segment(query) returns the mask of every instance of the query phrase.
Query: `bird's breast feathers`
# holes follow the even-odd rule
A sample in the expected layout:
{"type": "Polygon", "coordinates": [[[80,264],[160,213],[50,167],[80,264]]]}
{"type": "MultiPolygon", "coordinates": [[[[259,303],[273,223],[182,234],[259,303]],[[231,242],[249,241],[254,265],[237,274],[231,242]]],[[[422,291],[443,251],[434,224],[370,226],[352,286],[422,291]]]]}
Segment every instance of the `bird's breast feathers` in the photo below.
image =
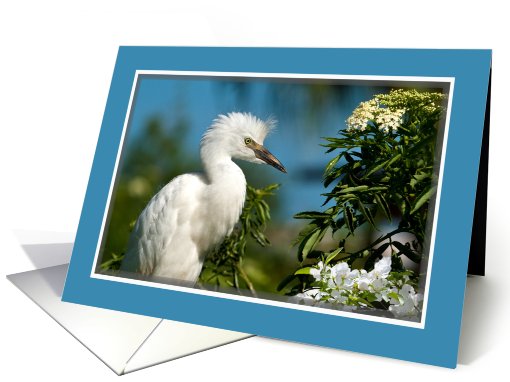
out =
{"type": "Polygon", "coordinates": [[[131,236],[122,269],[128,271],[137,271],[147,275],[158,275],[183,280],[195,280],[199,274],[206,254],[209,249],[223,240],[226,235],[230,234],[238,220],[244,204],[246,188],[244,176],[240,170],[242,178],[221,184],[209,184],[202,174],[185,174],[175,178],[158,192],[150,201],[140,215],[131,236]],[[190,264],[197,264],[192,268],[190,264]]]}

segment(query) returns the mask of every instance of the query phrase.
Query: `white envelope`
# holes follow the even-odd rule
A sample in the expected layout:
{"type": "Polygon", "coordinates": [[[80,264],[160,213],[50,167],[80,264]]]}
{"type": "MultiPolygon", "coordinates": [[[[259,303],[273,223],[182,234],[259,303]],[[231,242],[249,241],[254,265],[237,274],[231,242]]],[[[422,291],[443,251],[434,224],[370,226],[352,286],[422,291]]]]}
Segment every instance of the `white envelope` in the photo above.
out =
{"type": "MultiPolygon", "coordinates": [[[[120,375],[250,337],[253,335],[149,317],[69,303],[60,301],[67,271],[67,264],[63,264],[7,276],[9,280],[21,290],[72,335],[116,373],[120,375]]],[[[44,266],[51,262],[68,260],[72,249],[72,244],[61,244],[24,245],[25,251],[35,266],[44,266]]]]}

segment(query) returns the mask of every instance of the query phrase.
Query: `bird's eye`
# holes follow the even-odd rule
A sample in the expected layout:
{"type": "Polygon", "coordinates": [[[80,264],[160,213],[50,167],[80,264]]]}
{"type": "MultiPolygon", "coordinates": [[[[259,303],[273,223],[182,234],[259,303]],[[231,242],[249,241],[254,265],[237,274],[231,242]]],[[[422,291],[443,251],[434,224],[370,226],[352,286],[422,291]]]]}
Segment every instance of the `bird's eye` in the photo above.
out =
{"type": "Polygon", "coordinates": [[[251,144],[252,143],[252,139],[248,137],[244,139],[244,143],[247,145],[251,144]]]}

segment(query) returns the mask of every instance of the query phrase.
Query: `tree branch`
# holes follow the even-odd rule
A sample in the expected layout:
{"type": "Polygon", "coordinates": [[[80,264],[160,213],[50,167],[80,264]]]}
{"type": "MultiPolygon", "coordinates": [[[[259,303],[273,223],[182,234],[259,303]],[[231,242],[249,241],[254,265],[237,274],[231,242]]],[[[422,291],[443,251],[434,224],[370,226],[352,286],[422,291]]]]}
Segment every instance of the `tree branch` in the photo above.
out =
{"type": "Polygon", "coordinates": [[[255,290],[253,285],[248,276],[244,270],[240,262],[236,266],[241,276],[245,281],[247,285],[254,297],[257,297],[257,294],[255,290]]]}
{"type": "Polygon", "coordinates": [[[360,256],[363,252],[372,248],[376,245],[381,243],[385,241],[386,240],[391,239],[391,237],[399,233],[406,232],[408,231],[402,228],[398,228],[394,230],[379,238],[366,247],[358,251],[351,254],[351,256],[355,255],[356,257],[360,257],[360,256]]]}

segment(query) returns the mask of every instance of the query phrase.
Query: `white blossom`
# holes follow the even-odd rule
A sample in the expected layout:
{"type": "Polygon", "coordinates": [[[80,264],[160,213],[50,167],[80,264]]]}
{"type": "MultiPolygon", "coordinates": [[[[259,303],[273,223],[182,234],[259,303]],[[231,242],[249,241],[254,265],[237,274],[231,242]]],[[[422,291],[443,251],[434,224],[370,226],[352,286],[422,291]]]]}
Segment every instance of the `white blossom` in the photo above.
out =
{"type": "Polygon", "coordinates": [[[374,271],[374,276],[377,278],[387,278],[389,274],[391,271],[391,256],[383,256],[382,259],[375,263],[373,273],[374,271]]]}
{"type": "Polygon", "coordinates": [[[320,301],[323,297],[327,295],[326,293],[322,292],[318,289],[311,289],[296,295],[296,297],[306,299],[310,298],[316,300],[316,301],[320,301]]]}
{"type": "Polygon", "coordinates": [[[415,291],[413,286],[409,284],[410,278],[406,275],[396,278],[388,279],[391,271],[391,256],[384,256],[374,264],[374,269],[369,272],[365,270],[351,270],[347,262],[340,262],[332,266],[326,265],[321,261],[308,272],[316,279],[315,287],[297,295],[303,299],[311,299],[317,302],[321,301],[341,304],[346,308],[353,309],[357,306],[368,307],[366,303],[356,297],[368,292],[373,301],[389,303],[389,311],[399,318],[417,316],[420,312],[420,308],[423,296],[415,291]]]}
{"type": "Polygon", "coordinates": [[[380,301],[383,300],[388,303],[389,299],[388,294],[391,290],[387,288],[389,282],[384,278],[379,278],[374,280],[370,286],[370,290],[374,293],[376,297],[376,301],[380,301]]]}
{"type": "Polygon", "coordinates": [[[326,266],[326,268],[324,265],[322,261],[321,261],[317,264],[317,268],[312,268],[310,271],[310,275],[311,275],[318,281],[322,279],[323,277],[323,273],[326,274],[330,271],[330,268],[326,266]]]}
{"type": "Polygon", "coordinates": [[[363,102],[355,109],[350,117],[346,121],[348,130],[359,130],[364,131],[368,126],[371,123],[378,127],[382,131],[387,133],[390,131],[395,132],[402,123],[405,112],[405,108],[390,108],[382,105],[377,97],[369,101],[363,102]]]}
{"type": "Polygon", "coordinates": [[[372,283],[374,281],[373,272],[371,272],[367,273],[364,269],[360,271],[360,274],[357,280],[357,282],[359,290],[365,291],[369,290],[369,287],[372,283]]]}
{"type": "Polygon", "coordinates": [[[333,290],[331,293],[331,297],[337,302],[342,304],[346,302],[347,300],[347,296],[346,296],[339,291],[337,290],[333,290]]]}
{"type": "Polygon", "coordinates": [[[360,103],[358,107],[354,110],[349,118],[345,121],[347,124],[347,130],[359,130],[363,131],[371,124],[375,126],[385,133],[396,132],[399,126],[402,124],[405,112],[406,112],[405,108],[397,107],[388,107],[381,99],[381,94],[368,101],[360,103]]]}
{"type": "Polygon", "coordinates": [[[346,121],[349,129],[357,129],[363,131],[365,130],[369,122],[374,120],[376,116],[379,109],[379,103],[376,98],[369,101],[363,102],[355,109],[350,117],[346,121]]]}
{"type": "Polygon", "coordinates": [[[347,130],[351,131],[355,130],[364,131],[371,126],[375,127],[386,133],[396,132],[403,123],[406,111],[418,108],[428,114],[439,113],[442,109],[441,103],[444,99],[446,95],[438,93],[422,92],[415,89],[394,89],[388,93],[375,95],[371,100],[361,103],[346,120],[347,130]]]}
{"type": "Polygon", "coordinates": [[[331,274],[333,278],[338,277],[345,277],[351,271],[347,263],[345,262],[340,262],[331,268],[331,274]]]}
{"type": "Polygon", "coordinates": [[[399,304],[394,304],[389,307],[389,309],[395,316],[400,317],[409,317],[416,316],[419,312],[418,307],[422,300],[423,300],[423,296],[421,294],[417,294],[412,286],[408,284],[404,284],[398,293],[402,301],[399,301],[399,304]]]}
{"type": "MultiPolygon", "coordinates": [[[[356,280],[359,276],[359,271],[357,270],[352,271],[346,262],[340,262],[331,268],[331,275],[335,285],[337,286],[339,290],[345,289],[348,290],[352,289],[356,280]]],[[[327,285],[330,285],[329,281],[327,285]]]]}

